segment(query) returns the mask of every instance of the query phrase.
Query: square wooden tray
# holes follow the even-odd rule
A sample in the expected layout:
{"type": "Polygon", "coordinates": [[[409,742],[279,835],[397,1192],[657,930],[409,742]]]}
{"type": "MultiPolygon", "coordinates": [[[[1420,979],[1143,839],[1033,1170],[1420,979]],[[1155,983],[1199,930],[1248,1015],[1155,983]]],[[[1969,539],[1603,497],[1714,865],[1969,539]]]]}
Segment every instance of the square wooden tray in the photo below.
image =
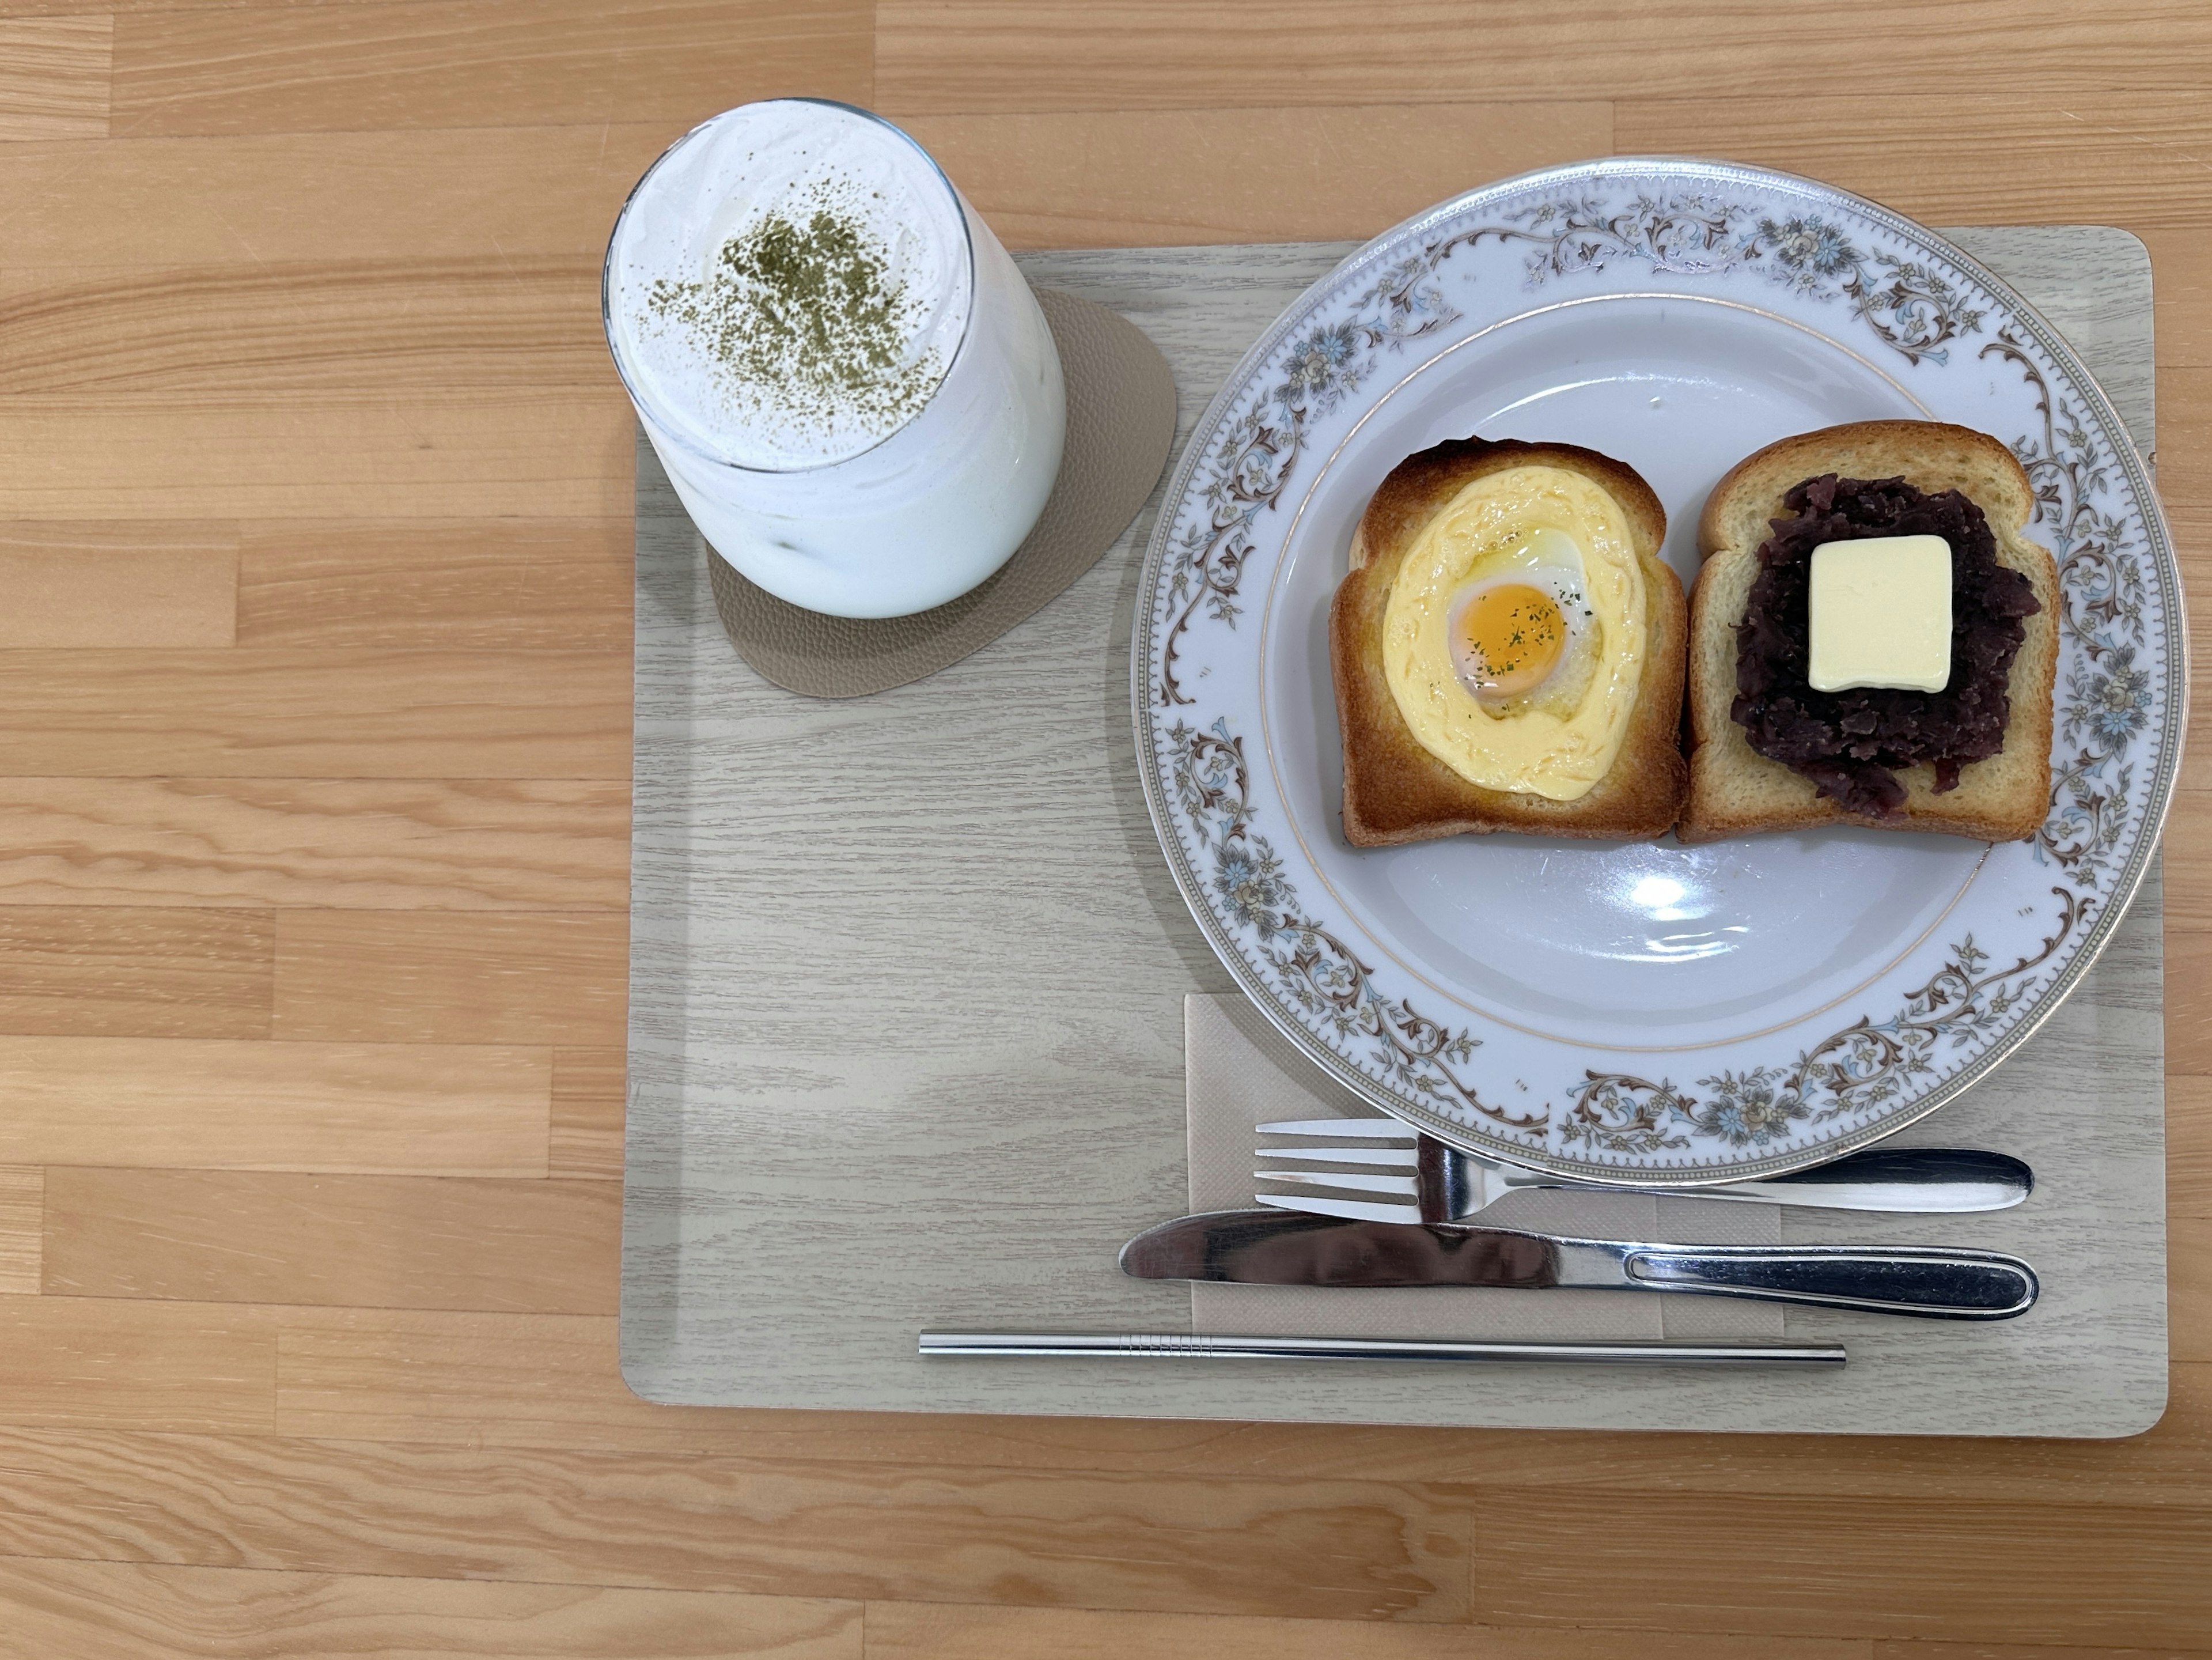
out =
{"type": "MultiPolygon", "coordinates": [[[[1183,1208],[1182,997],[1233,989],[1171,886],[1138,785],[1128,708],[1130,614],[1150,508],[1088,576],[1006,638],[926,682],[855,702],[817,702],[768,686],[734,657],[716,622],[698,540],[645,444],[639,443],[631,1001],[622,1336],[624,1376],[650,1400],[694,1404],[1448,1424],[2072,1436],[2126,1436],[2156,1421],[2166,1395],[2160,902],[2154,873],[2103,960],[2055,1018],[1989,1083],[1899,1140],[1996,1146],[2030,1159],[2041,1183],[2027,1206],[1997,1216],[1913,1220],[1788,1213],[1785,1238],[1945,1241],[2020,1251],[2043,1274],[2044,1302],[2023,1320],[1983,1328],[1793,1310],[1790,1335],[1845,1340],[1851,1365],[1832,1376],[1182,1362],[920,1360],[921,1329],[1188,1329],[1188,1290],[1121,1277],[1114,1256],[1127,1236],[1183,1208]],[[2061,1096],[2094,1103],[2089,1142],[2062,1145],[2038,1104],[2061,1096]]],[[[1352,243],[1023,254],[1030,280],[1108,303],[1146,328],[1176,368],[1185,431],[1249,342],[1352,243]]],[[[2150,265],[2138,240],[2107,227],[1965,228],[1947,233],[2012,281],[2081,350],[2147,453],[2154,447],[2150,265]]]]}

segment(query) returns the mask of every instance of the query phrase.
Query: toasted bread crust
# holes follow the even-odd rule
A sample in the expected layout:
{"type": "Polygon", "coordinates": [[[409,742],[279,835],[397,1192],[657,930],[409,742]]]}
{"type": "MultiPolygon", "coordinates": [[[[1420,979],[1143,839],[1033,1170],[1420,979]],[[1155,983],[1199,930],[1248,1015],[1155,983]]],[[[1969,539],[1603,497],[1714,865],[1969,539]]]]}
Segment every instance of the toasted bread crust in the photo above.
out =
{"type": "Polygon", "coordinates": [[[1658,836],[1674,824],[1687,783],[1678,736],[1689,618],[1680,582],[1657,556],[1666,532],[1664,509],[1646,483],[1626,465],[1581,447],[1474,439],[1443,442],[1398,465],[1376,490],[1352,538],[1349,571],[1337,589],[1329,617],[1330,653],[1344,757],[1343,824],[1349,842],[1369,847],[1507,830],[1595,839],[1631,839],[1658,836]],[[1589,477],[1620,502],[1627,518],[1645,582],[1647,652],[1638,696],[1620,751],[1603,779],[1574,802],[1486,788],[1470,782],[1423,748],[1407,725],[1387,683],[1382,656],[1382,621],[1392,584],[1406,554],[1428,522],[1471,482],[1523,464],[1556,465],[1589,477]]]}
{"type": "Polygon", "coordinates": [[[1930,494],[1956,486],[1985,471],[2002,478],[1997,491],[1966,492],[1993,521],[2019,530],[2033,511],[2033,487],[2009,449],[1988,435],[1955,424],[1929,421],[1887,419],[1843,424],[1780,439],[1739,461],[1715,485],[1700,515],[1698,542],[1704,557],[1731,546],[1754,552],[1769,533],[1768,519],[1784,515],[1780,498],[1798,483],[1830,472],[1866,479],[1899,477],[1930,494]]]}
{"type": "Polygon", "coordinates": [[[2033,487],[2012,452],[1992,436],[1948,423],[1892,420],[1853,423],[1784,438],[1737,463],[1716,485],[1701,514],[1698,541],[1705,559],[1691,600],[1688,683],[1690,789],[1676,833],[1683,842],[1837,824],[1948,834],[1989,841],[2019,840],[2033,834],[2047,816],[2059,598],[2055,565],[2048,553],[2024,534],[2035,508],[2033,487]],[[1847,813],[1796,770],[1753,751],[1730,714],[1736,690],[1736,635],[1771,520],[1786,515],[1782,496],[1796,483],[1831,472],[1862,478],[1902,477],[1926,492],[1957,488],[1981,508],[1996,537],[2000,562],[2028,575],[2042,610],[2025,621],[2023,643],[2009,673],[2011,714],[2002,753],[1965,767],[1958,789],[1937,794],[1930,764],[1899,769],[1908,796],[1900,819],[1878,820],[1847,813]]]}

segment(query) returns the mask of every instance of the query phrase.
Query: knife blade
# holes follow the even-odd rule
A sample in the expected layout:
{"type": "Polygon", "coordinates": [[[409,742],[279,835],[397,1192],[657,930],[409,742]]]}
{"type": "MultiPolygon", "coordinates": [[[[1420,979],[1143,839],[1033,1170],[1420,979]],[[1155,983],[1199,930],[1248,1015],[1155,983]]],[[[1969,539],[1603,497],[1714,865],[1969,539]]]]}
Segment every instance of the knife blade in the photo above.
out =
{"type": "Polygon", "coordinates": [[[1588,1288],[1716,1295],[1929,1317],[1986,1320],[2015,1317],[2034,1304],[2040,1286],[2027,1262],[2000,1253],[1945,1248],[1837,1245],[1690,1245],[1590,1239],[1472,1225],[1389,1224],[1257,1208],[1201,1213],[1161,1224],[1129,1240],[1119,1256],[1123,1272],[1138,1278],[1352,1288],[1588,1288]]]}

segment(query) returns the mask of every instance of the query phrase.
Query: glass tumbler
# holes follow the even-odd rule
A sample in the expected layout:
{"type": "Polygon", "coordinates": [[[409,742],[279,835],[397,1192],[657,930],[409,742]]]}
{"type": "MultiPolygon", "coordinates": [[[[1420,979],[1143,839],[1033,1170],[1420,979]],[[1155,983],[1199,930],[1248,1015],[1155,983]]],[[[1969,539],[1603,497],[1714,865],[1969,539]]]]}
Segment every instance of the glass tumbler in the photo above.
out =
{"type": "Polygon", "coordinates": [[[1001,567],[1034,527],[1058,473],[1066,435],[1065,388],[1056,346],[1034,294],[996,237],[927,154],[900,129],[865,111],[822,100],[779,100],[728,111],[690,132],[661,155],[629,196],[609,240],[601,304],[610,349],[647,436],[684,505],[715,553],[761,587],[799,606],[843,617],[882,618],[927,611],[969,591],[1001,567]],[[933,392],[896,427],[854,453],[823,460],[763,456],[741,417],[719,423],[702,417],[704,373],[689,380],[679,350],[649,331],[641,304],[654,272],[705,273],[733,226],[808,167],[849,167],[869,185],[890,236],[920,239],[932,269],[944,273],[945,307],[965,294],[965,320],[940,317],[951,357],[933,392]]]}

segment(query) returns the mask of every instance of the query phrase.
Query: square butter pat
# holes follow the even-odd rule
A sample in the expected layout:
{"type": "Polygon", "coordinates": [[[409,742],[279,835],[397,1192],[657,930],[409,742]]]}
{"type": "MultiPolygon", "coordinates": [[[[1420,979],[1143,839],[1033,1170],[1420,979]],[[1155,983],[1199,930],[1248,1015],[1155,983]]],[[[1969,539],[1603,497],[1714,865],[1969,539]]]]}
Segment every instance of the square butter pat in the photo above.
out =
{"type": "Polygon", "coordinates": [[[1816,547],[1812,555],[1809,597],[1809,684],[1822,692],[1869,687],[1936,691],[1944,689],[1950,676],[1953,581],[1951,549],[1941,536],[1918,535],[1831,542],[1816,547]]]}

